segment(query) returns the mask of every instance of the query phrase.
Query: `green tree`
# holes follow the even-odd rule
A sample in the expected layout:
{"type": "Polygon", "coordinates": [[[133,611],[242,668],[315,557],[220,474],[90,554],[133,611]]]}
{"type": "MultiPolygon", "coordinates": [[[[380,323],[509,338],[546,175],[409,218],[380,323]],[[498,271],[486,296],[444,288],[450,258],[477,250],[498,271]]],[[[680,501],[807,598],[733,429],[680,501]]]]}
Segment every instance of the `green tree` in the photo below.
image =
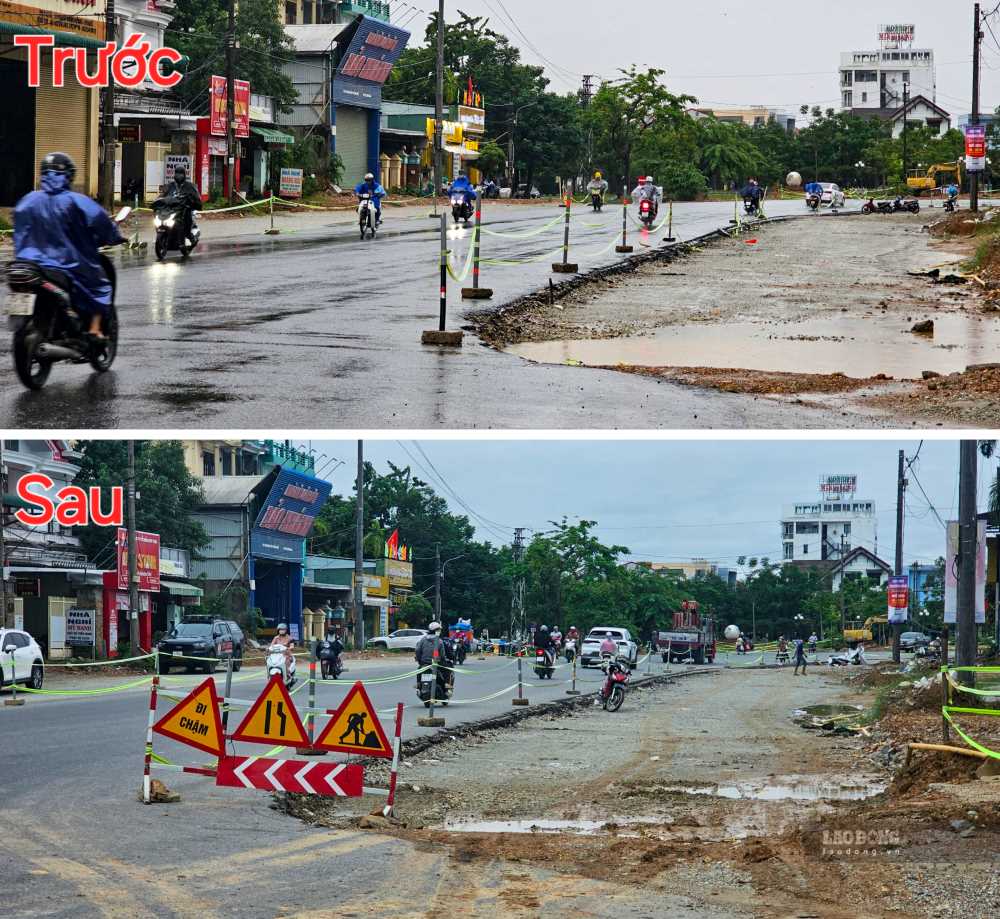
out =
{"type": "Polygon", "coordinates": [[[432,620],[434,612],[432,604],[426,598],[419,594],[411,594],[403,603],[399,611],[399,619],[411,627],[424,627],[432,620]]]}
{"type": "Polygon", "coordinates": [[[507,154],[495,141],[489,140],[480,145],[480,156],[477,164],[484,177],[495,177],[502,174],[507,160],[507,154]]]}
{"type": "MultiPolygon", "coordinates": [[[[280,111],[288,111],[297,96],[291,80],[282,70],[283,65],[294,60],[294,49],[279,17],[279,5],[272,0],[241,0],[237,7],[235,77],[249,81],[252,92],[272,96],[280,111]]],[[[199,113],[207,112],[210,75],[225,73],[225,35],[228,25],[228,4],[223,0],[176,0],[168,33],[171,45],[190,58],[187,74],[174,90],[188,107],[199,113]]]]}
{"type": "Polygon", "coordinates": [[[634,66],[622,71],[623,79],[603,83],[595,95],[586,113],[589,126],[593,129],[597,162],[607,163],[609,175],[616,175],[618,187],[629,185],[634,153],[645,135],[652,131],[670,131],[681,127],[689,118],[685,111],[685,106],[696,101],[693,96],[673,94],[660,82],[666,71],[653,68],[640,72],[634,66]]]}
{"type": "MultiPolygon", "coordinates": [[[[193,553],[208,544],[209,538],[203,526],[191,517],[203,501],[201,483],[185,468],[181,444],[176,441],[136,441],[135,446],[136,486],[138,496],[136,502],[136,529],[159,534],[162,546],[189,550],[193,553]]],[[[75,484],[82,487],[99,486],[105,494],[112,487],[126,488],[127,478],[127,440],[95,440],[79,442],[78,448],[83,454],[75,484]]],[[[112,529],[91,525],[77,530],[82,546],[91,560],[105,567],[114,565],[116,532],[112,529]]]]}
{"type": "Polygon", "coordinates": [[[700,165],[703,172],[710,178],[713,188],[720,189],[735,181],[739,187],[759,172],[764,160],[759,150],[751,143],[748,130],[744,126],[721,122],[709,117],[698,123],[701,140],[701,154],[700,165]]]}
{"type": "Polygon", "coordinates": [[[581,168],[584,149],[581,111],[575,96],[562,96],[551,93],[542,93],[535,104],[525,109],[519,116],[515,166],[524,171],[525,181],[529,188],[537,181],[544,191],[555,191],[555,176],[576,176],[581,168]]]}

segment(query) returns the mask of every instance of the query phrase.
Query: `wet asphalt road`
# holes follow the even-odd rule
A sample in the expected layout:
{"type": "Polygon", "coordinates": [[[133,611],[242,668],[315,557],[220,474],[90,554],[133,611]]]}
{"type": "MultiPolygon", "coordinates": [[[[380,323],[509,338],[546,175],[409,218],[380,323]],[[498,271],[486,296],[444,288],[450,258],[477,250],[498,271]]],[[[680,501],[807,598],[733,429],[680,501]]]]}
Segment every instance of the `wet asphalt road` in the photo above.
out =
{"type": "MultiPolygon", "coordinates": [[[[351,214],[281,216],[281,236],[264,236],[262,221],[203,221],[203,246],[184,264],[174,255],[161,265],[151,253],[119,253],[119,313],[122,330],[118,357],[111,372],[99,376],[84,366],[57,365],[42,393],[27,393],[14,375],[10,353],[0,356],[0,414],[8,428],[314,428],[555,428],[830,427],[838,425],[839,413],[650,381],[612,372],[535,364],[484,347],[469,333],[461,350],[421,346],[420,331],[437,327],[437,226],[424,207],[389,210],[379,239],[360,242],[351,214]]],[[[483,266],[482,285],[495,288],[492,307],[547,284],[562,241],[561,209],[548,205],[496,206],[487,211],[488,227],[523,238],[483,235],[484,258],[535,261],[483,266]],[[554,218],[557,223],[529,237],[554,218]]],[[[581,208],[574,211],[571,257],[584,271],[614,262],[622,211],[610,205],[600,216],[581,208]]],[[[674,235],[687,240],[728,223],[733,205],[720,202],[675,205],[674,235]]],[[[484,305],[460,299],[459,284],[449,282],[449,329],[462,326],[462,313],[484,305]]],[[[640,235],[630,221],[630,240],[638,252],[661,245],[665,231],[640,235]]],[[[456,271],[461,271],[471,232],[457,229],[451,236],[456,271]]],[[[803,212],[801,201],[769,202],[769,216],[803,212]]]]}

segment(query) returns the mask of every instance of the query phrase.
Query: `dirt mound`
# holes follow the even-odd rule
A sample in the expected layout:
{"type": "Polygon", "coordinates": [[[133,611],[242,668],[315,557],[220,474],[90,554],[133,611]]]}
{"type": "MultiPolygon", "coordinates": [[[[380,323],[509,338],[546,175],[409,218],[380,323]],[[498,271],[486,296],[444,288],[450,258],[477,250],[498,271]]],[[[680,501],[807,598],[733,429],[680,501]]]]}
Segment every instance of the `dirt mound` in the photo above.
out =
{"type": "Polygon", "coordinates": [[[959,210],[952,213],[943,215],[929,225],[929,232],[934,238],[972,237],[976,235],[984,224],[989,222],[984,218],[991,212],[987,210],[980,211],[977,216],[968,210],[959,210]]]}
{"type": "Polygon", "coordinates": [[[980,760],[955,754],[925,751],[914,751],[909,765],[902,768],[896,775],[887,790],[889,796],[911,797],[926,792],[930,785],[936,783],[949,783],[958,784],[976,780],[976,771],[981,764],[980,760]]]}

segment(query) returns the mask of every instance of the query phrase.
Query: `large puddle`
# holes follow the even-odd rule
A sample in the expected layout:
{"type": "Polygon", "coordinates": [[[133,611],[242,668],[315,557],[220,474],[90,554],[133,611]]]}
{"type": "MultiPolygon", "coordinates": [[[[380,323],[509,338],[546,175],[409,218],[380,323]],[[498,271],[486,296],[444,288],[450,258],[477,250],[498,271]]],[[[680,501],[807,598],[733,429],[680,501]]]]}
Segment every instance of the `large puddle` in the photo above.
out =
{"type": "Polygon", "coordinates": [[[886,784],[875,779],[863,776],[834,778],[811,776],[783,776],[764,782],[743,782],[732,784],[716,784],[664,786],[663,791],[740,800],[769,801],[843,801],[860,800],[877,795],[886,789],[886,784]]]}
{"type": "Polygon", "coordinates": [[[1000,350],[1000,320],[963,315],[934,315],[934,336],[910,333],[913,323],[926,317],[916,310],[910,320],[849,318],[815,319],[789,323],[741,321],[725,323],[698,323],[660,328],[647,335],[605,339],[588,339],[522,343],[509,346],[505,351],[536,362],[551,363],[580,362],[587,365],[615,365],[620,363],[647,366],[735,368],[779,372],[828,374],[840,372],[855,379],[883,374],[899,379],[917,379],[925,369],[942,374],[965,370],[967,365],[995,361],[1000,350]]]}

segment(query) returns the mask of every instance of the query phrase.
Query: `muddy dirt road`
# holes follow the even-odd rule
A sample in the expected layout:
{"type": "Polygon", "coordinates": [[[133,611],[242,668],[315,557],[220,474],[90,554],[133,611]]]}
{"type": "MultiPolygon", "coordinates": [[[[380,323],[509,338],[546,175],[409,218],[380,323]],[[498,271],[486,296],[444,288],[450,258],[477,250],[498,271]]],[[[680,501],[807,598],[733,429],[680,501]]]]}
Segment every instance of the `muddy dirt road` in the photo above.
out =
{"type": "Polygon", "coordinates": [[[482,317],[478,330],[492,345],[536,363],[580,365],[582,374],[611,369],[647,377],[649,386],[667,380],[768,401],[839,410],[863,424],[890,417],[972,424],[995,420],[1000,394],[993,380],[966,379],[968,366],[994,362],[1000,349],[1000,322],[996,309],[980,301],[974,284],[941,284],[910,274],[944,264],[957,264],[969,254],[960,245],[933,240],[924,227],[937,217],[928,210],[918,215],[818,217],[760,226],[738,238],[713,241],[670,260],[649,260],[632,272],[582,286],[552,304],[536,300],[521,301],[500,316],[482,317]],[[964,390],[961,398],[938,399],[933,392],[950,386],[964,390]],[[932,334],[915,334],[912,326],[932,320],[932,334]]]}

